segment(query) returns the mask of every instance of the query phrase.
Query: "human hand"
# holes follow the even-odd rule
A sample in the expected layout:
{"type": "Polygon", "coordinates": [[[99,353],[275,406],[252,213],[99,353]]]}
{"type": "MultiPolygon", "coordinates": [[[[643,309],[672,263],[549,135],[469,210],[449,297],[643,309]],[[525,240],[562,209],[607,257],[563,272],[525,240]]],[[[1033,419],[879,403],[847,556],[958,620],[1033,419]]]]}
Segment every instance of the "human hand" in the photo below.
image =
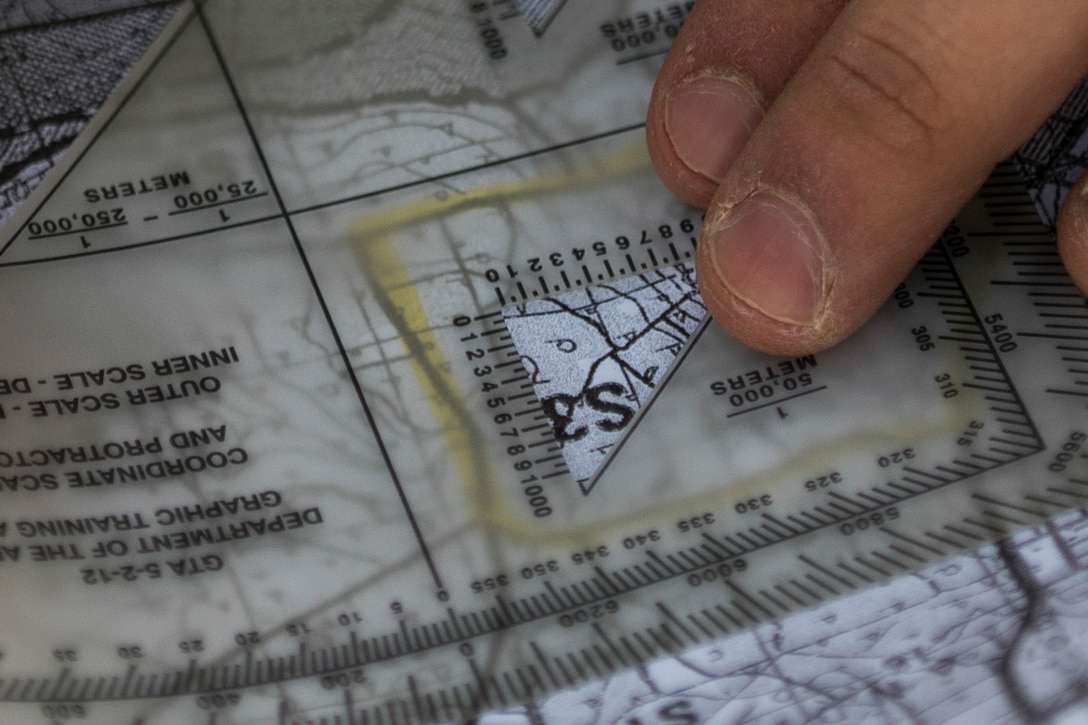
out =
{"type": "MultiPolygon", "coordinates": [[[[792,355],[821,351],[848,336],[877,310],[998,162],[1015,150],[1088,72],[1088,3],[1083,0],[764,0],[698,0],[675,41],[657,81],[649,109],[647,135],[652,158],[664,182],[685,201],[707,208],[696,264],[700,288],[712,316],[741,341],[773,354],[792,355]]],[[[1082,179],[1065,203],[1059,222],[1059,250],[1080,291],[1088,293],[1088,180],[1082,179]]]]}

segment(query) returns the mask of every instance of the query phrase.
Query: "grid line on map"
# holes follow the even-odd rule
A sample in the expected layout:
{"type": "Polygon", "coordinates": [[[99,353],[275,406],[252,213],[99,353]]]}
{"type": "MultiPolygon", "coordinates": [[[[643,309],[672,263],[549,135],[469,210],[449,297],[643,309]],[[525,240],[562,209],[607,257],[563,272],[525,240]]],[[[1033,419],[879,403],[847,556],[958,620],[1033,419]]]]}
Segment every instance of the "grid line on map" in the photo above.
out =
{"type": "Polygon", "coordinates": [[[276,202],[319,305],[326,323],[333,337],[344,367],[393,483],[417,544],[435,584],[440,591],[446,589],[422,532],[421,528],[405,492],[404,487],[354,368],[347,350],[302,244],[290,215],[287,211],[278,187],[256,135],[214,34],[209,25],[201,3],[197,1],[195,9],[202,31],[207,39],[232,96],[276,202]]]}

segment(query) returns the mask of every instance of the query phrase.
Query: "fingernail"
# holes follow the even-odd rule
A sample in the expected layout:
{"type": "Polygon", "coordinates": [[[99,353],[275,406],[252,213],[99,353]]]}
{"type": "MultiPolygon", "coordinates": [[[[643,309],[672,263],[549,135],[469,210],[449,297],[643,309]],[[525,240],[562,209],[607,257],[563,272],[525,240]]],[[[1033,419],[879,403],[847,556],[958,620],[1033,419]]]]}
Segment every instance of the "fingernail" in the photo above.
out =
{"type": "Polygon", "coordinates": [[[812,326],[817,322],[822,311],[824,296],[823,243],[808,214],[793,202],[768,191],[759,191],[735,205],[709,235],[709,250],[713,271],[720,283],[749,306],[778,321],[796,325],[812,326]]]}
{"type": "Polygon", "coordinates": [[[715,181],[720,181],[737,158],[763,116],[763,112],[755,97],[746,87],[737,81],[714,77],[701,77],[685,82],[675,90],[666,108],[665,127],[676,153],[689,168],[715,181]]]}

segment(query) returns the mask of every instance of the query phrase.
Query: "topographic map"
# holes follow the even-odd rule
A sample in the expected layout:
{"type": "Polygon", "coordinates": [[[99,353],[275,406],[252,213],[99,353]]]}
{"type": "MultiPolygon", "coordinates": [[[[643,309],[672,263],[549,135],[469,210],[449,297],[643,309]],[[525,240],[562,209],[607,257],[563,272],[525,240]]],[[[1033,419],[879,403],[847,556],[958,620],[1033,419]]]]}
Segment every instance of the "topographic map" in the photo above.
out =
{"type": "Polygon", "coordinates": [[[590,479],[642,404],[646,402],[706,313],[695,286],[693,265],[687,264],[636,275],[586,290],[567,293],[506,308],[503,316],[559,441],[570,473],[579,481],[590,479]]]}
{"type": "MultiPolygon", "coordinates": [[[[1088,510],[1070,511],[1049,523],[857,594],[649,665],[545,698],[533,705],[485,713],[478,720],[485,725],[709,723],[974,723],[1083,722],[1088,710],[1088,510]]],[[[644,401],[703,313],[684,265],[627,277],[624,281],[506,306],[503,314],[563,448],[567,466],[578,480],[588,480],[620,430],[644,401]],[[582,365],[573,369],[562,360],[577,353],[582,365]]],[[[0,0],[0,224],[12,215],[171,16],[174,2],[61,2],[0,0]]],[[[371,136],[386,136],[383,152],[358,162],[384,185],[430,174],[460,152],[482,155],[480,162],[509,153],[514,144],[496,128],[527,119],[498,119],[493,129],[476,118],[463,120],[464,149],[437,149],[434,157],[399,159],[398,127],[431,123],[424,110],[398,118],[379,108],[388,92],[379,73],[344,99],[335,85],[320,85],[318,68],[311,74],[283,74],[314,81],[294,90],[320,100],[371,136]],[[360,116],[354,107],[366,101],[378,108],[371,117],[360,116]]],[[[1053,223],[1060,201],[1088,160],[1088,86],[1085,82],[1015,158],[1045,221],[1053,223]]],[[[313,205],[357,170],[328,169],[319,162],[330,147],[349,148],[354,139],[301,117],[293,127],[268,130],[273,153],[316,171],[285,192],[296,208],[313,205]]],[[[307,57],[279,57],[270,48],[264,87],[256,89],[256,105],[282,91],[276,63],[306,65],[307,57]]],[[[525,3],[535,31],[542,34],[563,4],[525,3]]],[[[457,68],[449,76],[415,78],[420,87],[456,89],[465,75],[480,70],[457,68]]]]}

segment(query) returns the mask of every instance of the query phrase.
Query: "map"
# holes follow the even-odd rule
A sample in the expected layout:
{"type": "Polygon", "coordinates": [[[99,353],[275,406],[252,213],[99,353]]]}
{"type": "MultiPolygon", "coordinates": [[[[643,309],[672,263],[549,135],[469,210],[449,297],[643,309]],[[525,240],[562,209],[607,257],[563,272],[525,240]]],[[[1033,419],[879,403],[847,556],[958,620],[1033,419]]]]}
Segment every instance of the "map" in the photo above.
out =
{"type": "Polygon", "coordinates": [[[632,276],[607,285],[521,304],[504,310],[507,326],[533,381],[535,391],[543,404],[572,475],[582,483],[591,478],[612,446],[657,385],[707,313],[695,288],[693,265],[686,265],[632,276]]]}
{"type": "MultiPolygon", "coordinates": [[[[478,720],[489,725],[557,723],[650,723],[965,722],[1077,722],[1088,714],[1088,625],[1082,612],[1088,592],[1088,513],[1079,508],[991,545],[710,644],[543,698],[531,706],[489,708],[478,720]]],[[[546,116],[561,88],[544,100],[516,90],[534,86],[534,78],[494,78],[489,66],[447,62],[460,56],[456,47],[434,46],[433,72],[410,75],[412,88],[480,106],[453,125],[427,105],[402,110],[381,75],[343,87],[323,82],[322,69],[309,58],[336,59],[339,45],[315,43],[284,55],[276,45],[236,49],[240,57],[253,50],[247,98],[272,162],[299,170],[280,189],[302,232],[316,239],[341,212],[321,208],[333,198],[350,197],[364,204],[376,189],[407,187],[472,163],[483,166],[555,140],[529,122],[546,116]],[[514,111],[488,106],[487,93],[514,86],[514,111]],[[292,112],[300,97],[324,109],[320,118],[292,112]],[[429,141],[406,146],[400,135],[407,126],[429,141]],[[353,163],[328,163],[342,153],[353,163]]],[[[681,263],[531,300],[512,283],[502,288],[517,298],[500,312],[544,415],[543,423],[563,445],[560,453],[573,477],[584,484],[660,380],[703,315],[688,267],[681,263]]],[[[0,3],[0,83],[6,99],[0,143],[0,221],[12,216],[82,128],[171,16],[174,3],[40,3],[0,3]]],[[[417,470],[438,470],[450,463],[430,447],[430,419],[456,421],[457,411],[432,394],[421,408],[404,380],[413,378],[444,385],[440,368],[407,370],[392,328],[376,323],[366,332],[381,343],[347,350],[366,393],[382,415],[412,432],[392,457],[416,458],[417,470]]],[[[1083,84],[1015,158],[1044,220],[1052,223],[1058,204],[1088,160],[1088,84],[1083,84]]],[[[421,255],[406,272],[388,266],[382,282],[344,281],[367,321],[389,316],[392,327],[414,325],[412,301],[397,283],[397,274],[411,274],[414,292],[425,297],[439,288],[437,262],[421,255]]],[[[324,420],[324,399],[347,395],[347,384],[312,358],[296,362],[323,385],[298,386],[296,404],[326,439],[306,455],[316,461],[347,446],[349,414],[324,420]]],[[[319,306],[302,298],[282,303],[300,342],[262,350],[270,359],[333,344],[321,330],[319,306]]],[[[268,213],[267,183],[255,171],[251,190],[240,177],[236,203],[220,207],[235,221],[268,213]]],[[[401,3],[399,24],[420,28],[412,43],[433,43],[445,35],[443,18],[429,15],[423,3],[401,3]]],[[[259,450],[275,451],[273,442],[246,428],[249,412],[263,405],[257,387],[231,399],[234,417],[229,418],[259,450]]],[[[487,221],[518,239],[532,234],[532,222],[509,213],[521,192],[509,192],[487,221]]],[[[455,218],[419,233],[464,251],[465,258],[492,253],[472,247],[455,218]]],[[[540,37],[573,6],[519,3],[540,37]]],[[[354,259],[376,268],[388,259],[384,241],[357,245],[354,259]]],[[[367,527],[392,529],[396,514],[377,498],[367,527]]],[[[271,260],[265,284],[287,286],[292,272],[282,258],[271,260]]],[[[595,131],[588,107],[574,110],[570,138],[595,131]]],[[[431,223],[427,203],[407,194],[397,209],[431,223]]],[[[209,287],[205,301],[209,310],[242,303],[209,287]]],[[[346,263],[340,256],[316,254],[316,264],[331,276],[346,263]]],[[[363,450],[352,463],[362,469],[381,468],[380,452],[363,450]]],[[[203,276],[232,260],[192,259],[193,273],[203,276]]],[[[456,522],[443,522],[436,502],[432,519],[439,536],[456,536],[456,522]]],[[[396,567],[384,559],[372,567],[373,577],[396,577],[396,567]]],[[[515,251],[487,260],[497,274],[516,257],[515,251]]],[[[390,75],[408,71],[377,55],[370,59],[390,75]]],[[[271,339],[255,320],[249,327],[257,348],[271,339]]],[[[243,8],[223,22],[261,23],[243,8]]],[[[314,38],[337,38],[333,19],[314,38]]],[[[512,176],[540,179],[540,168],[525,168],[512,176]]],[[[491,195],[506,193],[502,177],[488,188],[491,195]]],[[[454,36],[451,45],[492,39],[454,36]]],[[[359,221],[373,235],[383,221],[359,221]]],[[[450,178],[448,193],[464,192],[450,178]]],[[[195,216],[177,214],[178,225],[195,216]]]]}

